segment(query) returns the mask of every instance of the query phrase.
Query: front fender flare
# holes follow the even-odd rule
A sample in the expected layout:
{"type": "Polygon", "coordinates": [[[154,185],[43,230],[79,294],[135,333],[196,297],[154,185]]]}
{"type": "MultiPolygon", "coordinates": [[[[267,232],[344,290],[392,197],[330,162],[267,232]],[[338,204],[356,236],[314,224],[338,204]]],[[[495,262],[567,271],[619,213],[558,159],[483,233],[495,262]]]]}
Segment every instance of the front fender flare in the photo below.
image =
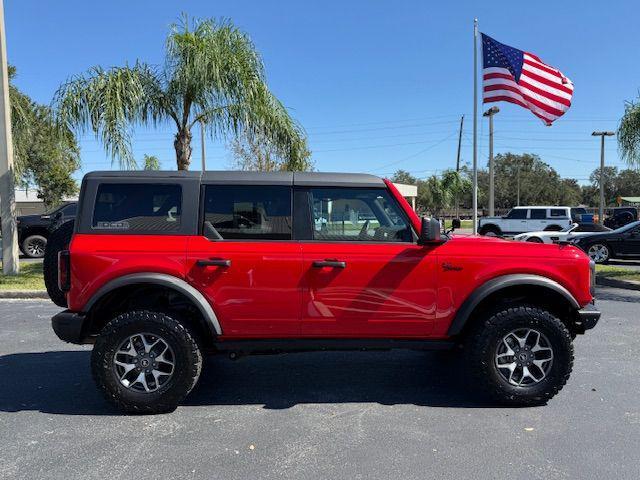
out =
{"type": "Polygon", "coordinates": [[[576,310],[580,309],[580,305],[574,297],[564,286],[553,280],[542,276],[530,274],[510,274],[494,278],[486,282],[476,289],[467,297],[458,310],[447,332],[450,337],[459,334],[477,306],[486,298],[490,295],[507,287],[528,285],[547,288],[559,294],[566,299],[569,304],[576,310]]]}
{"type": "Polygon", "coordinates": [[[99,289],[89,300],[83,308],[83,312],[89,312],[94,305],[105,295],[114,290],[121,287],[130,285],[151,284],[164,286],[179,292],[189,298],[198,309],[202,315],[209,328],[214,335],[221,335],[222,331],[216,315],[211,306],[202,293],[184,280],[174,276],[166,274],[149,272],[126,275],[115,279],[107,283],[99,289]]]}

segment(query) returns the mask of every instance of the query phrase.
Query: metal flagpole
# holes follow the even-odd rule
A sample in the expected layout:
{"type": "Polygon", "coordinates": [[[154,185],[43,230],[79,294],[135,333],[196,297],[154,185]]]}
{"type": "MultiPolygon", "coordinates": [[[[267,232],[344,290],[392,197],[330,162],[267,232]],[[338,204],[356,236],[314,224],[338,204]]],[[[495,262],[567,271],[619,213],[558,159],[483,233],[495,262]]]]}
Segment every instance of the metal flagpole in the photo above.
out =
{"type": "Polygon", "coordinates": [[[473,234],[476,235],[478,231],[478,221],[477,212],[478,204],[477,200],[478,189],[477,166],[477,104],[478,100],[477,96],[477,47],[478,25],[478,19],[474,18],[474,69],[473,73],[474,79],[474,91],[473,95],[474,99],[473,112],[473,176],[472,199],[473,217],[472,215],[473,230],[473,234]]]}

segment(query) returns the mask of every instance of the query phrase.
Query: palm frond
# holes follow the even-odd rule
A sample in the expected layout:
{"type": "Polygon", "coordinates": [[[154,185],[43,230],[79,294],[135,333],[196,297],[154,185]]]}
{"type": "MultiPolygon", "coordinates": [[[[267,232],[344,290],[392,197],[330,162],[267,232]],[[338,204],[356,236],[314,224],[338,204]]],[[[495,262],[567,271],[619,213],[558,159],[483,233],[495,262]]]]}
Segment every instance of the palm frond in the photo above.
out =
{"type": "Polygon", "coordinates": [[[61,124],[70,128],[77,128],[83,131],[88,128],[101,140],[112,159],[119,159],[123,168],[131,168],[136,165],[131,150],[131,126],[138,123],[155,123],[167,119],[168,115],[160,81],[149,66],[137,62],[133,67],[115,67],[107,70],[100,67],[93,67],[85,74],[74,77],[60,87],[55,95],[53,105],[61,124]]]}
{"type": "Polygon", "coordinates": [[[640,103],[631,101],[625,103],[625,112],[620,122],[617,132],[618,145],[621,156],[628,164],[633,165],[640,166],[640,103]]]}

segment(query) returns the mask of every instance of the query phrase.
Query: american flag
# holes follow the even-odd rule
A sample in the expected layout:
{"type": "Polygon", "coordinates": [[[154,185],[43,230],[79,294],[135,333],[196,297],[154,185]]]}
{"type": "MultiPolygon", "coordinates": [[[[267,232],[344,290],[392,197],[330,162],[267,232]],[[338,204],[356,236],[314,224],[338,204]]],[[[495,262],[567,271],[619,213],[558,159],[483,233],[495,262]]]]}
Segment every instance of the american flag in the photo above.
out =
{"type": "Polygon", "coordinates": [[[482,33],[483,57],[483,103],[502,101],[507,101],[521,106],[528,109],[548,126],[567,111],[571,105],[571,101],[574,88],[572,82],[557,69],[546,64],[537,56],[500,43],[486,35],[482,33]]]}

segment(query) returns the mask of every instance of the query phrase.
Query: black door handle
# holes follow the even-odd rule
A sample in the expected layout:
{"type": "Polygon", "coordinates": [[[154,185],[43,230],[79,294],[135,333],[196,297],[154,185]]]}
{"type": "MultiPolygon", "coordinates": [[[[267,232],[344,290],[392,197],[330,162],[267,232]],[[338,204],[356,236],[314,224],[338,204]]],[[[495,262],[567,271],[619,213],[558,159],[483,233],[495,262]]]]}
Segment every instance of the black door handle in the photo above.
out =
{"type": "Polygon", "coordinates": [[[337,260],[329,259],[324,259],[326,260],[318,261],[313,261],[313,264],[312,264],[314,268],[323,268],[327,267],[336,268],[346,268],[346,262],[337,260]]]}
{"type": "Polygon", "coordinates": [[[230,267],[231,265],[231,260],[225,259],[217,259],[214,258],[210,259],[203,259],[197,260],[196,265],[200,267],[213,266],[226,267],[230,267]]]}

